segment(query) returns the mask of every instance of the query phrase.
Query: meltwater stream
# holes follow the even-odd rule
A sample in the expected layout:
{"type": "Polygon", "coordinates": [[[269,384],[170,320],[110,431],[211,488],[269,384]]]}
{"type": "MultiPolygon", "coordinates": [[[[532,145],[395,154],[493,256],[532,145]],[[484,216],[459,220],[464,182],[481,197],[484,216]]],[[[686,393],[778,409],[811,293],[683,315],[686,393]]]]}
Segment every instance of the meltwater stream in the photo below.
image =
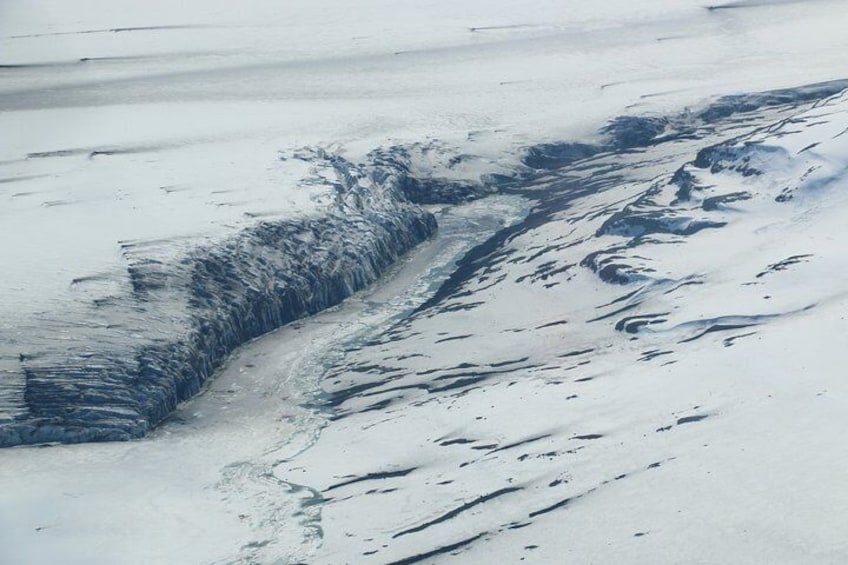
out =
{"type": "Polygon", "coordinates": [[[321,404],[320,382],[324,372],[350,350],[423,303],[447,276],[463,253],[526,214],[527,203],[517,196],[497,196],[436,211],[440,227],[438,234],[402,259],[381,281],[332,309],[290,325],[254,341],[237,350],[202,395],[182,405],[161,427],[143,441],[53,446],[49,449],[26,447],[13,449],[0,467],[0,482],[27,475],[27,486],[4,494],[4,512],[0,513],[0,554],[5,562],[50,562],[60,557],[64,563],[113,562],[141,559],[148,563],[183,562],[243,563],[298,562],[313,553],[320,541],[319,506],[310,505],[317,495],[288,476],[285,482],[273,474],[276,466],[307,449],[316,440],[327,420],[321,404]]]}
{"type": "MultiPolygon", "coordinates": [[[[345,301],[342,305],[282,329],[239,352],[228,367],[239,365],[249,371],[283,371],[283,379],[273,379],[276,393],[284,396],[288,414],[284,417],[293,427],[291,434],[270,445],[258,457],[226,466],[219,488],[249,508],[262,510],[259,517],[250,523],[256,539],[242,547],[238,556],[224,562],[299,562],[313,554],[321,540],[320,508],[321,494],[307,485],[298,484],[289,473],[278,473],[276,469],[309,448],[318,438],[330,415],[325,407],[326,396],[321,387],[322,378],[331,369],[338,366],[346,353],[370,341],[425,302],[452,272],[456,261],[466,252],[494,233],[518,221],[527,214],[527,202],[520,197],[500,195],[465,205],[434,210],[440,226],[438,235],[405,257],[377,284],[345,301]],[[280,497],[280,488],[287,496],[280,497]]],[[[209,393],[226,393],[241,385],[226,378],[232,371],[227,371],[212,384],[209,393]]],[[[238,381],[243,383],[243,370],[238,381]]]]}

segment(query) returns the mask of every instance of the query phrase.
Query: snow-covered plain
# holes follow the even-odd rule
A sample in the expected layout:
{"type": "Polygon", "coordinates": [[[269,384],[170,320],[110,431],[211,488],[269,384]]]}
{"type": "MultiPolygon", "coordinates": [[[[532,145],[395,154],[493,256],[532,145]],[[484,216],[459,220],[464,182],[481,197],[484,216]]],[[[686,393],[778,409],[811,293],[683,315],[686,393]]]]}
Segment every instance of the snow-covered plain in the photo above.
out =
{"type": "MultiPolygon", "coordinates": [[[[739,1],[711,6],[689,1],[585,2],[276,3],[258,0],[244,3],[8,2],[0,10],[0,258],[0,408],[10,444],[20,442],[21,421],[32,439],[86,439],[86,412],[55,434],[29,412],[62,398],[51,372],[72,358],[74,370],[108,367],[151,343],[172,343],[219,310],[213,299],[198,316],[181,272],[222,248],[242,257],[264,226],[291,226],[310,258],[287,246],[284,265],[327,265],[347,246],[370,258],[386,246],[376,227],[401,217],[427,223],[428,213],[405,200],[383,174],[401,169],[417,181],[522,193],[533,208],[520,222],[521,201],[497,196],[441,213],[443,230],[384,284],[334,310],[241,349],[201,395],[145,440],[128,443],[10,449],[0,452],[0,555],[8,562],[315,562],[324,563],[469,561],[840,563],[848,560],[841,432],[846,425],[841,373],[848,266],[844,258],[848,110],[842,84],[708,103],[718,95],[788,88],[846,77],[848,9],[839,1],[739,1]],[[451,260],[506,224],[515,224],[465,258],[451,276],[451,260]],[[649,119],[618,122],[605,138],[597,129],[623,113],[649,119]],[[149,266],[141,280],[166,282],[138,292],[137,266],[149,266]],[[566,139],[602,145],[556,145],[566,139]]],[[[69,405],[97,404],[97,422],[113,417],[123,426],[136,404],[108,405],[98,391],[69,405]]],[[[386,267],[380,264],[347,283],[346,292],[371,280],[386,267]]],[[[203,370],[213,368],[238,341],[229,340],[203,370]]],[[[190,378],[180,400],[203,384],[190,378]]]]}

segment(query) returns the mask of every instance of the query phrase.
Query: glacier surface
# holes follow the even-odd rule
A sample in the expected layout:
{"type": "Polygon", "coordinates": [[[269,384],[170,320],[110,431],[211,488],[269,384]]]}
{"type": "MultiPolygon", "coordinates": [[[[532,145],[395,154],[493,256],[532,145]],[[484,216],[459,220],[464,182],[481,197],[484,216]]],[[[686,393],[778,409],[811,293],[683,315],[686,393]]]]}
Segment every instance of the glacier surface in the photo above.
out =
{"type": "Polygon", "coordinates": [[[0,408],[0,445],[145,438],[139,441],[4,449],[0,454],[0,555],[3,561],[84,563],[471,562],[495,561],[833,563],[846,561],[841,441],[845,420],[840,337],[844,335],[846,114],[846,12],[840,1],[640,2],[440,2],[403,6],[385,3],[161,2],[5,2],[0,12],[0,408]]]}

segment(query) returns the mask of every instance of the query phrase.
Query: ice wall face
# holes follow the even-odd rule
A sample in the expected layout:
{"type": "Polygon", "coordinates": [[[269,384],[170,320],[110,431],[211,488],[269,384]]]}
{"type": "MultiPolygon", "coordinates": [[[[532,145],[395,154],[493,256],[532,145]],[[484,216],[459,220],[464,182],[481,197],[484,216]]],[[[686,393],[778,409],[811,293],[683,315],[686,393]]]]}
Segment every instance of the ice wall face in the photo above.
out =
{"type": "MultiPolygon", "coordinates": [[[[320,150],[302,152],[295,158],[309,160],[315,173],[310,182],[330,185],[336,199],[325,215],[299,220],[263,221],[212,244],[191,248],[185,253],[174,252],[173,242],[124,243],[123,249],[128,265],[122,291],[89,303],[89,315],[109,322],[94,329],[109,335],[107,342],[97,340],[103,335],[74,326],[74,319],[68,320],[67,330],[76,332],[71,343],[55,340],[44,349],[20,354],[18,375],[8,370],[2,382],[8,405],[17,403],[17,416],[0,423],[0,445],[6,446],[24,443],[123,440],[142,436],[184,400],[196,394],[229,353],[244,342],[291,321],[332,306],[377,279],[399,257],[436,230],[435,217],[407,200],[402,190],[408,172],[375,165],[368,172],[320,150]]],[[[102,280],[78,280],[75,285],[102,284],[102,280]]]]}

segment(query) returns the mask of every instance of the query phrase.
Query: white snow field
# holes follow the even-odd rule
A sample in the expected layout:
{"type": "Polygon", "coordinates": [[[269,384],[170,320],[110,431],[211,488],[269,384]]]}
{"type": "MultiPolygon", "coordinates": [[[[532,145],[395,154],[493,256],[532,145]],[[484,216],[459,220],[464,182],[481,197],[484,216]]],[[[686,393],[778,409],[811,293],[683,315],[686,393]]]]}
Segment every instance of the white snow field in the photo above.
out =
{"type": "Polygon", "coordinates": [[[837,0],[427,2],[11,1],[0,4],[0,443],[0,508],[0,563],[713,563],[847,563],[848,545],[845,361],[848,206],[848,6],[837,0]]]}

